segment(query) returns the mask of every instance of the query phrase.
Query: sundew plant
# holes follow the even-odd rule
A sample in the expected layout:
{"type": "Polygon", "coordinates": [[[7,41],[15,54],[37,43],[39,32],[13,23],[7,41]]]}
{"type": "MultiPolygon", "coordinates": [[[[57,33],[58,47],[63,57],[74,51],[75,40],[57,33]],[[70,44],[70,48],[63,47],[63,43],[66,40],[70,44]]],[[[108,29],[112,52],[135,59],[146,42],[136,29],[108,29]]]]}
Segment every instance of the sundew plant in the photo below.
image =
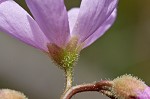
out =
{"type": "MultiPolygon", "coordinates": [[[[92,91],[99,92],[103,94],[112,99],[150,99],[150,88],[141,80],[136,77],[129,75],[124,75],[117,78],[113,80],[102,80],[97,82],[78,85],[74,86],[73,84],[73,77],[74,67],[78,61],[79,56],[81,51],[85,48],[89,46],[95,41],[103,35],[113,24],[117,16],[117,12],[118,0],[82,0],[79,8],[73,8],[67,11],[63,0],[25,0],[26,3],[32,15],[32,16],[13,0],[0,0],[0,32],[6,33],[23,42],[35,48],[40,50],[48,55],[55,65],[59,68],[63,70],[66,76],[66,86],[64,91],[60,97],[60,99],[70,99],[77,93],[92,91]]],[[[0,99],[29,99],[25,95],[19,92],[13,90],[7,89],[0,89],[0,99]]]]}

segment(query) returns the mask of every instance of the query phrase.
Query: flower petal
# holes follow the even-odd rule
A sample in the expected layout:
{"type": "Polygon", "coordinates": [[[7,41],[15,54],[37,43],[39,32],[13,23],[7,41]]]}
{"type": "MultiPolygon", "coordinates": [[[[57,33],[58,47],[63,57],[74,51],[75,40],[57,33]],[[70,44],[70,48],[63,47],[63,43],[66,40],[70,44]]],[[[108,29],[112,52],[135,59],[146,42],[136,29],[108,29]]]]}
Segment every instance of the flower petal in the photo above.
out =
{"type": "Polygon", "coordinates": [[[26,43],[42,50],[47,50],[47,40],[45,36],[41,30],[40,29],[38,25],[28,13],[15,2],[12,0],[1,0],[0,3],[0,30],[1,32],[5,32],[9,34],[26,43]]]}
{"type": "MultiPolygon", "coordinates": [[[[75,23],[77,20],[77,19],[79,12],[79,8],[72,8],[72,9],[68,11],[68,14],[69,26],[71,34],[74,27],[75,23]]],[[[70,35],[73,36],[73,34],[70,35]]]]}
{"type": "Polygon", "coordinates": [[[137,92],[138,96],[137,94],[138,99],[150,99],[150,87],[148,87],[142,92],[137,91],[137,92]]]}
{"type": "Polygon", "coordinates": [[[88,46],[98,39],[100,37],[111,27],[115,20],[117,15],[117,9],[114,9],[114,11],[112,13],[104,23],[91,35],[84,41],[84,47],[83,48],[87,47],[88,46]]]}
{"type": "Polygon", "coordinates": [[[76,20],[75,26],[73,30],[73,33],[76,33],[79,38],[79,42],[81,43],[83,42],[103,24],[108,18],[112,12],[116,7],[118,0],[82,0],[79,14],[77,21],[76,20]]]}
{"type": "Polygon", "coordinates": [[[69,36],[69,28],[68,17],[66,9],[64,4],[64,0],[26,0],[26,2],[29,8],[35,19],[39,25],[40,27],[47,37],[51,42],[52,43],[59,45],[57,46],[61,46],[65,44],[66,44],[69,36]]]}

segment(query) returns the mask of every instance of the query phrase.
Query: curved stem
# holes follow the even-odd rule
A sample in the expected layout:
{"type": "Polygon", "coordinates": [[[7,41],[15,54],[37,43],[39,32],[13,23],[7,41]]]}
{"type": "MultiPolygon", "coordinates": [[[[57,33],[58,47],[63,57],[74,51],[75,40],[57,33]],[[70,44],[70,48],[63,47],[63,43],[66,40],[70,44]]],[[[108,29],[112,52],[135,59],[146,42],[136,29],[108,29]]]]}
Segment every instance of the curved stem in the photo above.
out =
{"type": "MultiPolygon", "coordinates": [[[[102,93],[104,93],[104,91],[108,91],[109,89],[112,85],[111,81],[101,81],[99,82],[88,84],[79,85],[72,87],[67,91],[65,93],[61,99],[71,99],[72,96],[76,94],[81,92],[92,91],[100,92],[103,91],[102,93]]],[[[112,99],[116,99],[112,96],[114,95],[109,94],[105,94],[112,99]]]]}

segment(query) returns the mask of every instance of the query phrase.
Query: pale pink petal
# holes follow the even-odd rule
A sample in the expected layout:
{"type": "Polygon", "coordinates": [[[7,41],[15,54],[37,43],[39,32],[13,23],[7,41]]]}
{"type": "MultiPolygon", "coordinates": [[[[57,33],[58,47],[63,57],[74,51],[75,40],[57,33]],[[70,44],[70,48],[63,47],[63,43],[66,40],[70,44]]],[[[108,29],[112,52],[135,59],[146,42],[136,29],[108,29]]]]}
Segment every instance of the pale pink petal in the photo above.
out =
{"type": "Polygon", "coordinates": [[[83,48],[87,47],[88,46],[98,39],[100,37],[111,27],[115,20],[117,15],[117,9],[115,9],[109,17],[97,30],[84,41],[84,47],[83,48]]]}
{"type": "Polygon", "coordinates": [[[3,32],[7,33],[13,36],[26,43],[42,50],[47,50],[47,45],[48,41],[44,34],[43,33],[40,29],[38,25],[30,15],[22,8],[15,2],[12,0],[1,0],[0,3],[0,31],[3,32]]]}
{"type": "Polygon", "coordinates": [[[35,19],[39,25],[40,27],[47,37],[51,42],[52,43],[54,43],[58,45],[59,46],[61,46],[67,43],[68,39],[69,35],[70,37],[69,28],[68,16],[67,13],[66,8],[64,4],[64,0],[26,0],[26,2],[29,8],[35,19]]]}
{"type": "Polygon", "coordinates": [[[77,21],[76,20],[75,26],[73,30],[73,33],[77,35],[79,38],[79,43],[82,43],[83,42],[99,28],[108,18],[116,7],[117,5],[118,0],[82,0],[80,10],[77,21]]]}
{"type": "Polygon", "coordinates": [[[138,99],[150,99],[150,87],[148,87],[142,92],[137,92],[138,94],[138,99]]]}
{"type": "MultiPolygon", "coordinates": [[[[72,9],[68,11],[68,14],[69,26],[71,34],[74,27],[75,23],[77,20],[77,19],[79,12],[79,8],[72,8],[72,9]]],[[[70,35],[73,36],[73,34],[70,35]]]]}

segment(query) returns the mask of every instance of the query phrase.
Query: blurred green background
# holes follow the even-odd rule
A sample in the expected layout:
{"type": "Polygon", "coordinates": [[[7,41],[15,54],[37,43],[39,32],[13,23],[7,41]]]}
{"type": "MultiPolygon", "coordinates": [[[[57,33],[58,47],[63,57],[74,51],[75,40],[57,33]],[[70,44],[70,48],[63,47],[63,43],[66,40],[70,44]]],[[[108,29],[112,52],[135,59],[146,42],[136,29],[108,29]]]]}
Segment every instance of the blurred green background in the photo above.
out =
{"type": "MultiPolygon", "coordinates": [[[[98,40],[90,46],[82,51],[80,57],[78,64],[75,68],[74,79],[74,84],[78,84],[91,82],[109,78],[112,79],[123,74],[132,74],[142,79],[149,85],[150,85],[150,51],[150,0],[120,0],[118,8],[118,16],[112,28],[108,30],[106,34],[104,35],[98,40]]],[[[11,37],[4,33],[0,33],[0,88],[8,88],[13,89],[24,92],[30,99],[58,99],[62,92],[64,88],[64,84],[65,80],[64,77],[63,72],[56,67],[45,54],[40,51],[29,46],[11,37]]],[[[81,93],[72,98],[75,99],[108,99],[107,97],[103,96],[98,93],[81,93]]],[[[80,4],[80,0],[65,0],[66,5],[68,10],[73,7],[78,7],[80,4]]],[[[14,0],[17,2],[24,8],[29,11],[25,4],[24,0],[14,0]]]]}

